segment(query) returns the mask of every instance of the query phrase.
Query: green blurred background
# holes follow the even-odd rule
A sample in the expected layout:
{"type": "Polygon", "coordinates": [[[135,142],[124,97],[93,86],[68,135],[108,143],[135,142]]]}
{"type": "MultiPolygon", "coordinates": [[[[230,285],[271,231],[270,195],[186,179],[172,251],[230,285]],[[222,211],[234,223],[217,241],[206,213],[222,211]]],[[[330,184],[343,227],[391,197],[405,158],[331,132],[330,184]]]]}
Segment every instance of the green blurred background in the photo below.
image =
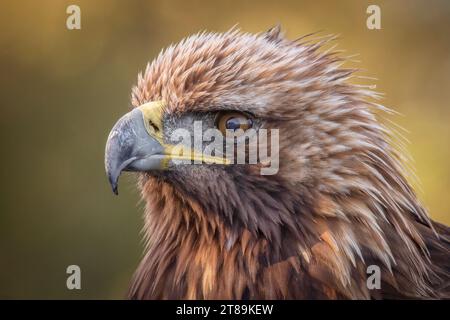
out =
{"type": "Polygon", "coordinates": [[[113,197],[104,174],[103,160],[104,144],[111,126],[129,107],[130,88],[135,83],[137,74],[162,48],[200,30],[225,31],[237,23],[244,31],[261,32],[280,22],[291,39],[315,31],[341,34],[338,48],[345,49],[348,54],[359,53],[359,67],[365,69],[364,75],[378,78],[377,90],[386,94],[384,104],[403,114],[392,119],[409,131],[406,135],[411,142],[408,148],[412,154],[423,191],[418,191],[432,217],[450,224],[450,146],[450,1],[223,1],[50,1],[0,1],[0,84],[1,99],[0,136],[1,147],[0,170],[0,298],[123,298],[130,278],[141,257],[142,245],[140,234],[142,209],[133,177],[127,176],[121,182],[121,197],[113,197]],[[382,30],[371,31],[366,28],[366,9],[369,4],[379,4],[382,14],[382,30]],[[79,265],[82,270],[82,290],[66,290],[66,267],[71,264],[79,265]],[[75,3],[81,7],[81,30],[66,30],[66,7],[75,3]]]}

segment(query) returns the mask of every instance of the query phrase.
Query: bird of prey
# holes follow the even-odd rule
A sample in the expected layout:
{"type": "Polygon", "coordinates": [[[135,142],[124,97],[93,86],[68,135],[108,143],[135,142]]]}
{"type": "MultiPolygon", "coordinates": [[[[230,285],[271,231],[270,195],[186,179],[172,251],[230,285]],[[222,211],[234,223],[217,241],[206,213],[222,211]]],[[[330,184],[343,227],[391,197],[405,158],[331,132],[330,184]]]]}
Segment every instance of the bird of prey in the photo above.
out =
{"type": "MultiPolygon", "coordinates": [[[[379,114],[390,110],[376,103],[378,96],[370,87],[353,82],[356,70],[341,66],[348,60],[337,51],[323,49],[333,38],[312,38],[308,36],[292,41],[286,38],[278,26],[260,34],[245,33],[234,28],[224,33],[199,33],[163,50],[139,77],[131,95],[133,108],[116,123],[108,138],[105,155],[106,172],[115,194],[121,171],[137,172],[139,189],[146,205],[144,214],[145,254],[133,277],[128,294],[129,299],[362,299],[449,298],[449,253],[450,233],[448,227],[431,220],[408,181],[411,171],[405,163],[403,152],[398,151],[395,134],[378,121],[379,114]],[[222,133],[278,129],[277,151],[278,169],[275,174],[262,174],[261,169],[269,164],[265,161],[241,164],[227,161],[224,154],[217,153],[208,158],[202,156],[203,146],[185,153],[176,152],[173,134],[178,128],[193,134],[195,123],[201,121],[203,131],[213,128],[222,133]],[[371,269],[380,283],[370,286],[371,269]]],[[[248,144],[249,139],[240,140],[237,133],[235,144],[248,144]]]]}

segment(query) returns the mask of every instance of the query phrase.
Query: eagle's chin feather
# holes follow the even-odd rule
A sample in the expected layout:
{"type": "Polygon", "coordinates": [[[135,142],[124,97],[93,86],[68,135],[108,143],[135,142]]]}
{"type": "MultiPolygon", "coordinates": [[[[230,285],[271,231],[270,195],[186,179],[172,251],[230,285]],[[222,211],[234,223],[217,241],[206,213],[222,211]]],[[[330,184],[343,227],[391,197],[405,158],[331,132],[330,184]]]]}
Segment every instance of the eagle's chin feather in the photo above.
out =
{"type": "Polygon", "coordinates": [[[280,167],[278,175],[266,177],[256,175],[251,168],[205,171],[205,176],[186,178],[188,171],[155,176],[140,175],[140,188],[146,204],[145,219],[146,254],[134,276],[128,297],[135,299],[289,299],[448,298],[450,229],[430,220],[407,180],[403,163],[391,143],[390,132],[375,120],[374,114],[384,107],[368,101],[378,96],[367,87],[347,83],[354,70],[341,68],[342,59],[332,52],[318,50],[331,39],[310,42],[303,38],[296,42],[285,40],[277,27],[265,35],[251,35],[232,30],[224,34],[202,34],[191,37],[163,52],[139,77],[138,84],[133,90],[132,101],[137,106],[147,101],[164,100],[173,113],[208,110],[209,106],[248,106],[255,115],[263,115],[270,126],[280,128],[280,167]],[[369,289],[367,268],[372,265],[379,266],[381,273],[381,289],[369,289]]]}

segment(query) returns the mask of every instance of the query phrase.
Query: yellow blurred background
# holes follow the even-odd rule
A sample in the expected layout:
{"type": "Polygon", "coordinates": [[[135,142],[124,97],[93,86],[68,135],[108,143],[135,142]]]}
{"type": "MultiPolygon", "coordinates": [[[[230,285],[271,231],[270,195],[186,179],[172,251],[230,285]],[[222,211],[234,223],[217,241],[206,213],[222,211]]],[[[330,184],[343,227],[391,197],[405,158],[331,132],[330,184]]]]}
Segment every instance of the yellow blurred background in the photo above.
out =
{"type": "Polygon", "coordinates": [[[410,132],[406,134],[422,190],[418,193],[434,219],[450,224],[450,128],[450,1],[358,1],[181,1],[30,1],[1,1],[0,6],[0,74],[1,109],[0,124],[1,153],[0,164],[0,298],[123,298],[130,278],[141,256],[142,244],[140,235],[142,207],[131,176],[121,180],[121,197],[114,197],[106,180],[103,163],[104,144],[112,124],[128,109],[131,86],[135,83],[137,74],[162,48],[200,30],[225,31],[236,24],[244,31],[261,32],[280,22],[290,39],[315,31],[341,35],[338,48],[349,54],[359,53],[357,66],[365,70],[362,75],[378,78],[377,90],[386,94],[382,103],[400,112],[402,116],[389,117],[410,132]],[[69,291],[66,287],[66,267],[72,264],[80,265],[82,272],[82,290],[69,291]],[[366,29],[366,9],[370,3],[381,7],[382,30],[366,29]],[[81,30],[69,31],[66,27],[66,9],[71,3],[81,7],[81,30]]]}

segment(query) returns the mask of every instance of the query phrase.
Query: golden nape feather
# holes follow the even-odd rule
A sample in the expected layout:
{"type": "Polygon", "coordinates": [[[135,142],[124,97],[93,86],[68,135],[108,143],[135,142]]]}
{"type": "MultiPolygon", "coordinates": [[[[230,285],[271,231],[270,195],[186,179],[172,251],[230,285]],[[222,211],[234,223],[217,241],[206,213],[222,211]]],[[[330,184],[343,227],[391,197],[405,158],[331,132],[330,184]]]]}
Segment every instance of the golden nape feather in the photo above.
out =
{"type": "Polygon", "coordinates": [[[161,52],[139,77],[132,91],[132,105],[144,115],[146,129],[162,149],[167,150],[169,133],[182,127],[191,133],[193,120],[201,120],[205,127],[219,117],[226,127],[279,130],[276,155],[280,161],[276,174],[262,175],[260,170],[264,163],[171,165],[164,150],[165,164],[158,167],[137,161],[139,155],[130,156],[133,165],[113,162],[126,152],[118,147],[124,140],[114,140],[135,118],[124,124],[118,123],[110,136],[107,151],[107,170],[116,172],[110,178],[114,186],[121,170],[139,171],[139,186],[145,205],[145,227],[146,253],[133,278],[129,294],[130,299],[372,299],[449,298],[449,228],[431,220],[407,179],[410,171],[403,161],[403,155],[393,143],[397,139],[375,116],[388,110],[376,102],[378,95],[370,86],[354,84],[355,69],[342,67],[346,60],[338,52],[324,49],[335,37],[314,39],[311,35],[292,41],[285,38],[277,26],[263,34],[250,34],[234,29],[224,33],[202,33],[191,36],[161,52]],[[371,269],[378,271],[379,283],[370,286],[371,269]],[[155,101],[162,101],[158,110],[149,107],[155,101]]]}

